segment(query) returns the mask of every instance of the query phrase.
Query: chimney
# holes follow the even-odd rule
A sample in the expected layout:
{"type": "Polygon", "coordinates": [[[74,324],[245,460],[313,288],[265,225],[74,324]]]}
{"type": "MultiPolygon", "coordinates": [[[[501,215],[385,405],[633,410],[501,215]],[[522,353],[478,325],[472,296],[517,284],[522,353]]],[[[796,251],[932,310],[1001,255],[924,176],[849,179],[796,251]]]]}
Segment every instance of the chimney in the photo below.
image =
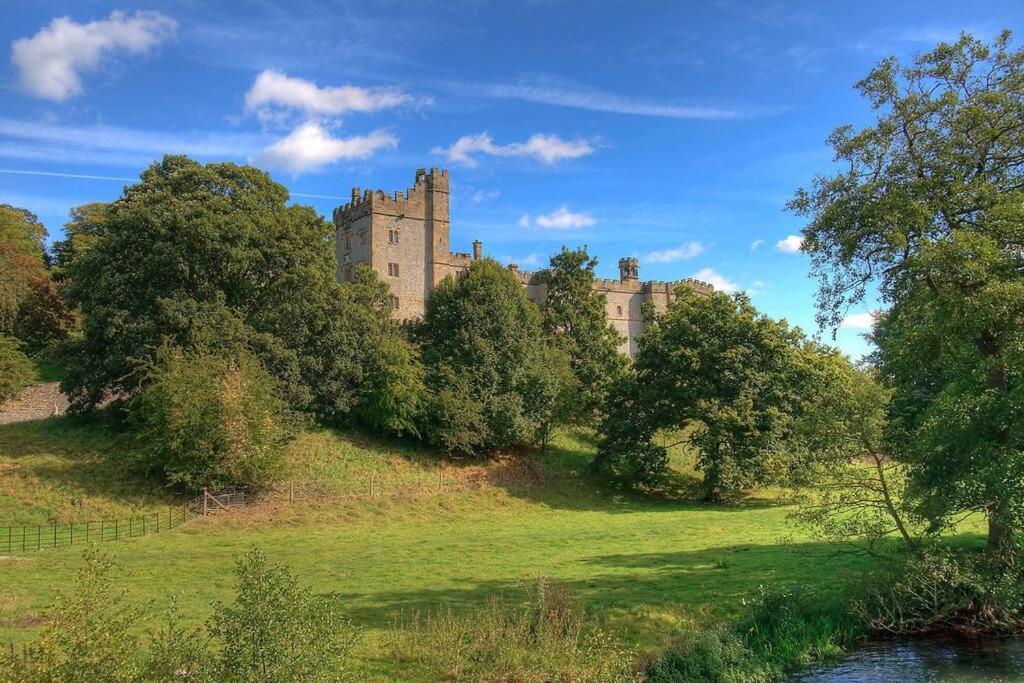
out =
{"type": "Polygon", "coordinates": [[[480,260],[482,257],[482,243],[479,239],[473,241],[473,260],[480,260]]]}

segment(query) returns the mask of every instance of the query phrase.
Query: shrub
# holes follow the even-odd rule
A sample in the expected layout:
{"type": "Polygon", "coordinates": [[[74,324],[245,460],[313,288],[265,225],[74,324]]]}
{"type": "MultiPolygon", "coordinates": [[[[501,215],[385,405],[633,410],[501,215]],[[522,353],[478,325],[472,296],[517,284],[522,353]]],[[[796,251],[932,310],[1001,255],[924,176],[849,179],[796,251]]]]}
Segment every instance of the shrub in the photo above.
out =
{"type": "Polygon", "coordinates": [[[505,596],[495,597],[461,615],[447,609],[422,616],[417,614],[396,624],[393,637],[394,659],[423,668],[417,675],[433,680],[627,681],[635,677],[634,654],[605,632],[588,624],[585,613],[568,589],[541,579],[525,587],[525,600],[517,603],[505,596]]]}
{"type": "Polygon", "coordinates": [[[930,547],[917,554],[909,554],[903,557],[882,581],[875,581],[873,587],[857,605],[857,610],[869,627],[878,631],[905,634],[918,634],[943,631],[971,633],[1012,633],[1024,630],[1024,573],[1020,564],[1024,559],[1019,548],[1009,549],[996,555],[984,554],[971,550],[930,547]]]}
{"type": "Polygon", "coordinates": [[[35,373],[31,362],[21,350],[21,345],[17,340],[0,334],[0,406],[4,402],[17,396],[33,380],[35,373]]]}
{"type": "Polygon", "coordinates": [[[236,352],[233,357],[200,350],[187,352],[179,348],[166,346],[158,352],[144,388],[133,400],[130,411],[147,463],[173,483],[193,489],[237,485],[260,487],[276,479],[283,468],[285,444],[295,432],[284,402],[276,394],[276,384],[264,367],[246,352],[236,352]]]}
{"type": "Polygon", "coordinates": [[[56,604],[60,606],[44,627],[40,638],[20,651],[5,653],[0,648],[0,681],[24,683],[60,681],[71,683],[135,681],[140,679],[139,638],[133,630],[143,616],[140,611],[125,604],[122,594],[114,589],[115,566],[110,558],[91,548],[84,553],[82,566],[71,589],[57,593],[56,604]]]}
{"type": "Polygon", "coordinates": [[[655,659],[645,670],[646,680],[650,683],[693,683],[710,681],[754,683],[754,682],[775,680],[779,676],[772,668],[761,662],[745,646],[741,637],[732,629],[721,625],[697,631],[674,648],[655,659]]]}
{"type": "Polygon", "coordinates": [[[345,679],[350,653],[360,634],[340,612],[332,600],[315,596],[307,589],[299,586],[296,579],[284,565],[271,564],[262,552],[255,549],[237,562],[236,600],[230,605],[214,604],[214,614],[209,623],[209,632],[220,644],[216,667],[219,681],[336,681],[345,679]]]}

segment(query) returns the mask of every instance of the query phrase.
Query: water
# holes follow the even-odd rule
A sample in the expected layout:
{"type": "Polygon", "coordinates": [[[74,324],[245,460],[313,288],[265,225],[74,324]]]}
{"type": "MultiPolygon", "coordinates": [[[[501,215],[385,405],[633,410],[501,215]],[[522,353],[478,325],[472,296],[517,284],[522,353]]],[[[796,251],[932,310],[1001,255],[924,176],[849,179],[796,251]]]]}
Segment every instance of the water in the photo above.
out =
{"type": "Polygon", "coordinates": [[[792,680],[804,683],[871,683],[883,681],[896,681],[900,683],[934,682],[1007,682],[1024,681],[1024,639],[951,639],[882,640],[864,645],[839,664],[810,670],[794,676],[792,680]]]}

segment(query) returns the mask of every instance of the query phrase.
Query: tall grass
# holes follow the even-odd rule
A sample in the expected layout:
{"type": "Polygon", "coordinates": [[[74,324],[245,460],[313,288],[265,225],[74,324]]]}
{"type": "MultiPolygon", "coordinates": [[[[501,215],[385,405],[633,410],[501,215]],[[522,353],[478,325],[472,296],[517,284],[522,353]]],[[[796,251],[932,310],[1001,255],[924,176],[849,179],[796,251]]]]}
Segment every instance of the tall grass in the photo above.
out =
{"type": "Polygon", "coordinates": [[[507,595],[495,596],[461,614],[449,608],[423,614],[415,613],[397,621],[392,634],[392,655],[403,668],[416,668],[418,676],[431,680],[480,680],[620,682],[639,679],[635,666],[636,654],[624,647],[614,638],[589,622],[587,616],[569,590],[544,578],[524,586],[522,599],[518,601],[507,595]]]}

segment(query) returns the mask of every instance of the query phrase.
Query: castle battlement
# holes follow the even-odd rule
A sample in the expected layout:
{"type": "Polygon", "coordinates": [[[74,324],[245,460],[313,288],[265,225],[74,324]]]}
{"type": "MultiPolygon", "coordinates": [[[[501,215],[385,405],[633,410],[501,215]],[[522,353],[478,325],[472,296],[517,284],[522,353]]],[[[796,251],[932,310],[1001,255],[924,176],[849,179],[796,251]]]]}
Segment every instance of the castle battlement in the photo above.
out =
{"type": "MultiPolygon", "coordinates": [[[[350,201],[334,210],[333,217],[337,233],[338,278],[342,281],[350,280],[355,264],[368,264],[389,284],[392,294],[392,307],[396,317],[402,320],[421,316],[432,291],[445,277],[463,275],[483,253],[483,244],[474,240],[472,253],[450,251],[449,177],[447,169],[417,169],[412,188],[391,193],[353,187],[350,201]]],[[[708,296],[713,290],[712,285],[690,278],[674,281],[639,281],[639,261],[635,256],[618,259],[619,279],[597,278],[592,286],[605,296],[608,321],[623,337],[622,352],[632,354],[636,349],[636,340],[645,326],[641,309],[644,303],[651,302],[656,312],[664,311],[681,285],[708,296]]],[[[536,272],[520,270],[516,264],[507,267],[524,287],[528,296],[540,305],[546,299],[547,289],[536,272]]]]}

